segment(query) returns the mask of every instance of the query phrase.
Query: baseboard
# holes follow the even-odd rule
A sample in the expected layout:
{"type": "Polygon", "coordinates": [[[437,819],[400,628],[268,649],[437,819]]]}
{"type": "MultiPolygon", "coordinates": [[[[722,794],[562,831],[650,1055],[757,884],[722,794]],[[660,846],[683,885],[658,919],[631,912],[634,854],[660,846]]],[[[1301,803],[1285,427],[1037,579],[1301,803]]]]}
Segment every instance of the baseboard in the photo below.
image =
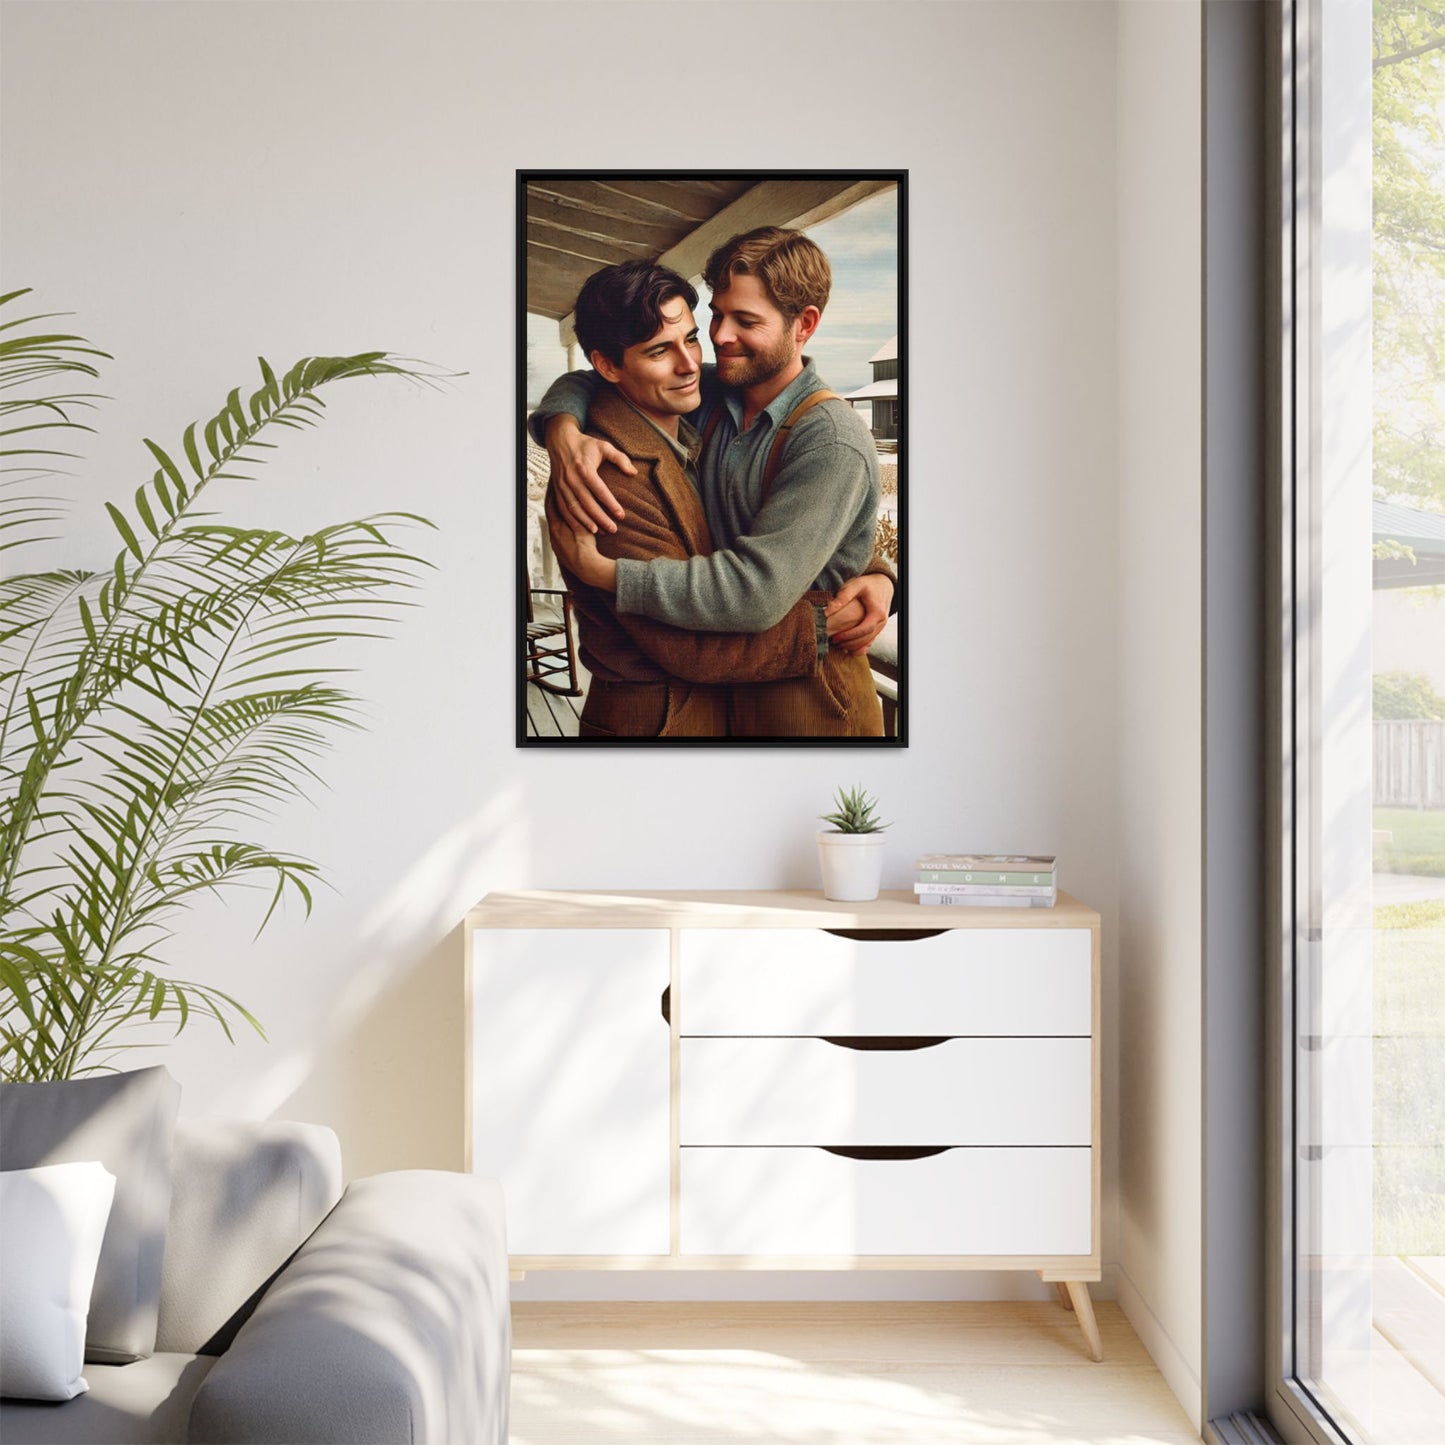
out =
{"type": "Polygon", "coordinates": [[[1108,1292],[1116,1298],[1135,1332],[1196,1429],[1202,1430],[1202,1383],[1121,1264],[1111,1263],[1105,1267],[1104,1282],[1108,1292]]]}
{"type": "MultiPolygon", "coordinates": [[[[815,1301],[911,1301],[1055,1301],[1055,1286],[1043,1283],[1033,1271],[700,1271],[692,1272],[629,1270],[588,1272],[560,1271],[531,1271],[524,1280],[512,1285],[512,1297],[519,1301],[815,1301]]],[[[1112,1290],[1094,1284],[1090,1289],[1095,1299],[1110,1297],[1112,1290]]]]}

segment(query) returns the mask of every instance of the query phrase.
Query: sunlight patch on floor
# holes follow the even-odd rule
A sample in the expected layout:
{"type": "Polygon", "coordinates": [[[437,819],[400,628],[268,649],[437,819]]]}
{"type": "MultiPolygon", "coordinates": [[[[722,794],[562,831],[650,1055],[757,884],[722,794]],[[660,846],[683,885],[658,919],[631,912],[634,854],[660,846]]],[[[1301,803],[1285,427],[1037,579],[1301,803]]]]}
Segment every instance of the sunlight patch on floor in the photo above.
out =
{"type": "Polygon", "coordinates": [[[600,1445],[670,1445],[674,1442],[769,1442],[786,1445],[928,1445],[932,1442],[990,1442],[1001,1445],[1139,1445],[1197,1441],[1176,1401],[1151,1367],[1071,1369],[1064,1389],[1053,1372],[1025,1366],[967,1368],[928,1365],[807,1363],[763,1350],[526,1350],[514,1352],[513,1445],[547,1445],[563,1441],[588,1441],[600,1445]]]}

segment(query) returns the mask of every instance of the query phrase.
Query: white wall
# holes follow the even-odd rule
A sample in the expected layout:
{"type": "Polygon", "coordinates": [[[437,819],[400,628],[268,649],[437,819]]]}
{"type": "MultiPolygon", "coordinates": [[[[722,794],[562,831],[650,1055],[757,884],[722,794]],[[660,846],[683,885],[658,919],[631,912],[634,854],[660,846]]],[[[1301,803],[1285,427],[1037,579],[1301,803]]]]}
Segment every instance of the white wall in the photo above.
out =
{"type": "MultiPolygon", "coordinates": [[[[462,1147],[461,915],[490,888],[815,886],[812,828],[835,784],[862,781],[893,819],[887,885],[904,885],[917,852],[961,847],[1057,852],[1066,886],[1105,916],[1106,1024],[1114,1033],[1119,797],[1126,801],[1128,1044],[1148,1069],[1188,1071],[1188,1057],[1159,1057],[1196,1003],[1181,975],[1195,924],[1197,778],[1171,772],[1197,745],[1197,460],[1190,462],[1193,264],[1188,166],[1163,177],[1173,212],[1156,216],[1134,191],[1116,216],[1115,6],[1089,3],[843,5],[66,3],[4,5],[1,255],[6,288],[27,283],[117,357],[67,556],[94,563],[108,554],[100,497],[131,490],[148,470],[139,437],[171,440],[251,374],[252,360],[379,346],[465,371],[442,395],[372,385],[335,396],[328,426],[297,441],[238,505],[289,526],[401,505],[429,515],[440,529],[423,544],[438,568],[398,642],[364,654],[371,731],[343,741],[324,768],[331,789],[278,823],[273,840],[324,862],[335,885],[306,925],[291,917],[253,945],[254,910],[214,909],[177,940],[186,968],[243,998],[271,1030],[232,1049],[198,1027],[165,1054],[192,1112],[246,1112],[323,1120],[340,1130],[349,1172],[460,1164],[462,1147]],[[530,753],[513,748],[515,168],[907,167],[911,170],[910,747],[906,752],[530,753]],[[1124,451],[1124,533],[1116,496],[1116,426],[1141,426],[1124,451]],[[1116,229],[1122,215],[1133,260],[1116,271],[1116,229]],[[1142,394],[1121,409],[1116,360],[1142,394]],[[1157,547],[1153,522],[1178,530],[1179,550],[1157,547]],[[1185,302],[1146,312],[1176,283],[1185,302]],[[1117,301],[1129,330],[1116,349],[1117,301]]],[[[1198,1131],[1129,1073],[1130,1131],[1120,1140],[1110,1069],[1108,1137],[1130,1156],[1129,1271],[1194,1237],[1172,1206],[1189,1191],[1198,1131]]],[[[1136,106],[1175,121],[1189,93],[1161,71],[1136,106]]],[[[1124,164],[1168,166],[1176,137],[1121,137],[1124,164]]],[[[1178,17],[1131,17],[1124,38],[1177,40],[1178,17]]],[[[1115,1258],[1113,1151],[1107,1158],[1106,1258],[1115,1258]]],[[[1158,1309],[1173,1280],[1135,1279],[1158,1309]]]]}
{"type": "Polygon", "coordinates": [[[1159,4],[1128,0],[1118,10],[1118,563],[1118,1009],[1117,1018],[1118,1296],[1136,1330],[1197,1425],[1202,1411],[1202,787],[1201,362],[1200,7],[1196,0],[1159,4]]]}

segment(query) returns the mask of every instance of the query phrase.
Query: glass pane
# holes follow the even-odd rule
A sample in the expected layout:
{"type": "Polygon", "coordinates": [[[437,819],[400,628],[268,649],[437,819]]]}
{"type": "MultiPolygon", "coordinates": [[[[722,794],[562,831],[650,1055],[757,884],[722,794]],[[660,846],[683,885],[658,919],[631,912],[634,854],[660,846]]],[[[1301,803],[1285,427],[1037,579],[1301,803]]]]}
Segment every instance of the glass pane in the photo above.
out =
{"type": "Polygon", "coordinates": [[[1297,657],[1297,1145],[1296,1373],[1350,1438],[1363,1442],[1445,1442],[1445,10],[1405,0],[1321,0],[1312,13],[1310,340],[1297,531],[1303,649],[1297,657]]]}

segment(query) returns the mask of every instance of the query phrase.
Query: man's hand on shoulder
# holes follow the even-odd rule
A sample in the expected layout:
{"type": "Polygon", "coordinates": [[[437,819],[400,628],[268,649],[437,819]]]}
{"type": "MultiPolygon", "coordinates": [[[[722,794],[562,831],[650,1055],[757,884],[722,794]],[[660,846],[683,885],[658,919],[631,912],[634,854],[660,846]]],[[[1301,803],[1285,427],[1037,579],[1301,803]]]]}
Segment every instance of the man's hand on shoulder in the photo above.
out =
{"type": "Polygon", "coordinates": [[[826,609],[830,647],[851,653],[865,652],[886,625],[894,590],[893,580],[885,574],[871,573],[850,580],[840,587],[826,609]],[[854,621],[855,611],[861,605],[861,617],[854,621]]]}
{"type": "Polygon", "coordinates": [[[546,446],[551,464],[551,478],[561,509],[574,525],[589,533],[595,533],[599,526],[610,533],[618,530],[612,517],[621,518],[626,514],[598,473],[601,465],[609,463],[628,476],[636,475],[636,468],[624,453],[607,441],[584,433],[570,414],[557,414],[547,423],[546,446]]]}

